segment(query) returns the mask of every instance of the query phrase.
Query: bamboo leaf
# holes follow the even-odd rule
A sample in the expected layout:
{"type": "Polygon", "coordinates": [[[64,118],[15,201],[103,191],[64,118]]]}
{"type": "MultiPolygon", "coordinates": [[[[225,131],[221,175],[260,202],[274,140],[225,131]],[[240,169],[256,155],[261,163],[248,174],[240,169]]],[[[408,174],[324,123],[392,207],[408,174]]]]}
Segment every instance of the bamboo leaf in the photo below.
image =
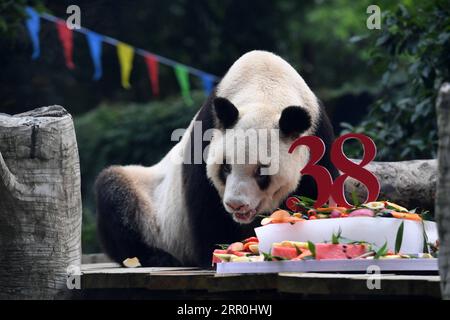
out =
{"type": "Polygon", "coordinates": [[[340,227],[339,228],[339,229],[336,235],[333,231],[332,235],[332,239],[331,240],[332,244],[339,244],[340,242],[342,231],[340,227]]]}
{"type": "Polygon", "coordinates": [[[314,243],[313,243],[310,241],[308,241],[308,248],[310,251],[313,257],[317,256],[316,255],[316,251],[314,243]]]}
{"type": "Polygon", "coordinates": [[[425,253],[429,253],[428,238],[428,237],[425,230],[425,225],[424,220],[421,220],[422,224],[423,240],[424,240],[423,245],[423,252],[425,253]]]}
{"type": "Polygon", "coordinates": [[[397,231],[396,239],[395,244],[395,252],[396,254],[399,253],[402,245],[404,229],[404,222],[403,220],[399,227],[397,231]]]}
{"type": "Polygon", "coordinates": [[[300,196],[298,197],[305,205],[309,206],[313,206],[315,202],[316,201],[308,197],[304,196],[300,196]]]}
{"type": "Polygon", "coordinates": [[[351,193],[352,201],[353,202],[353,206],[356,207],[360,206],[360,202],[358,197],[357,194],[356,189],[353,189],[351,193]]]}
{"type": "Polygon", "coordinates": [[[383,246],[377,251],[376,252],[374,258],[374,259],[378,259],[382,256],[386,255],[388,251],[387,246],[387,242],[385,242],[383,246]]]}
{"type": "Polygon", "coordinates": [[[228,249],[229,245],[230,244],[217,244],[215,245],[219,247],[223,250],[224,250],[228,249]]]}

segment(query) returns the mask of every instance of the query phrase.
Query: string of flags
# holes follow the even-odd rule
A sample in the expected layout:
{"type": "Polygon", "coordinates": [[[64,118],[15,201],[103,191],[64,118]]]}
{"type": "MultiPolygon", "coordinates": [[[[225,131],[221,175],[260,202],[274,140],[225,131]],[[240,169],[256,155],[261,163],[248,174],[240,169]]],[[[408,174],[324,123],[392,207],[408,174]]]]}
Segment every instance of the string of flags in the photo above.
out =
{"type": "MultiPolygon", "coordinates": [[[[193,101],[191,96],[191,92],[189,76],[194,75],[200,79],[206,96],[212,91],[215,82],[219,80],[217,76],[142,49],[134,47],[118,40],[95,32],[82,26],[74,30],[85,35],[89,48],[90,54],[94,67],[93,80],[99,80],[102,76],[102,45],[105,43],[116,46],[118,59],[120,66],[121,84],[123,88],[127,89],[131,88],[130,77],[133,67],[133,62],[136,55],[142,56],[146,64],[152,92],[153,96],[158,96],[160,92],[159,79],[159,63],[172,67],[181,90],[181,94],[184,100],[187,105],[192,105],[193,101]]],[[[26,13],[28,17],[26,21],[26,26],[33,46],[32,59],[38,59],[40,55],[40,46],[39,35],[41,18],[54,23],[62,46],[66,65],[68,69],[73,70],[75,66],[73,59],[73,30],[67,27],[65,20],[56,17],[46,13],[39,13],[31,7],[26,7],[26,13]]]]}

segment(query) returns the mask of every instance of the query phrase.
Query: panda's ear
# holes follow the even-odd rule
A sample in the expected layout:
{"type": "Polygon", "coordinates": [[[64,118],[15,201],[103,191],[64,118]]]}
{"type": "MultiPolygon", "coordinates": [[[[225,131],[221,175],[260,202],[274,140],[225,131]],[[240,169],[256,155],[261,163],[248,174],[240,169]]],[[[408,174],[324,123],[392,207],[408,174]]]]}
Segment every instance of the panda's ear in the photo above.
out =
{"type": "Polygon", "coordinates": [[[231,127],[237,122],[239,115],[239,111],[228,99],[220,97],[215,98],[213,103],[215,114],[221,126],[226,129],[231,127]]]}
{"type": "Polygon", "coordinates": [[[279,122],[279,126],[281,133],[285,136],[296,138],[297,137],[311,127],[312,124],[310,115],[304,108],[297,106],[289,106],[282,111],[281,116],[279,122]]]}

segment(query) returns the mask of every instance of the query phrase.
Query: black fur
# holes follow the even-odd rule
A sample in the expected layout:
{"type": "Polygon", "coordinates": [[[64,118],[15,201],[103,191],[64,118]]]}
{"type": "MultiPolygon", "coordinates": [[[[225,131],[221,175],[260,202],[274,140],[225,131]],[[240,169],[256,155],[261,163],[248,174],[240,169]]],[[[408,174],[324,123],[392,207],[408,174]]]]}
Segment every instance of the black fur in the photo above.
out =
{"type": "Polygon", "coordinates": [[[284,136],[291,137],[297,137],[306,130],[310,128],[311,124],[311,118],[307,111],[301,107],[295,106],[290,106],[282,110],[279,122],[279,127],[281,132],[284,136]]]}
{"type": "Polygon", "coordinates": [[[171,255],[159,249],[150,247],[144,242],[137,226],[138,220],[138,200],[135,193],[129,186],[125,178],[116,167],[111,167],[102,171],[96,181],[97,219],[98,234],[104,251],[117,263],[121,263],[127,258],[139,257],[138,258],[142,266],[177,266],[182,264],[171,255]]]}
{"type": "Polygon", "coordinates": [[[219,178],[225,185],[227,177],[231,171],[231,166],[228,164],[224,163],[223,165],[222,163],[219,173],[219,178]]]}
{"type": "Polygon", "coordinates": [[[219,124],[223,129],[227,129],[232,127],[237,121],[239,116],[239,111],[228,99],[219,97],[215,98],[213,103],[216,116],[220,123],[219,124]]]}
{"type": "Polygon", "coordinates": [[[261,190],[264,190],[268,188],[270,184],[271,180],[271,176],[269,175],[261,175],[261,167],[260,165],[256,174],[255,178],[258,185],[261,190]]]}

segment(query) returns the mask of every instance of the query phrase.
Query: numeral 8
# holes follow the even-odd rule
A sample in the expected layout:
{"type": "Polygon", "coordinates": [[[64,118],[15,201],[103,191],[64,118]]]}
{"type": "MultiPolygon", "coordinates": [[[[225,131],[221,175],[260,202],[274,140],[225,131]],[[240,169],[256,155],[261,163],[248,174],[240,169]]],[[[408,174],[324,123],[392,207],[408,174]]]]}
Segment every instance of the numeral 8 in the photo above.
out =
{"type": "Polygon", "coordinates": [[[304,136],[295,140],[288,151],[291,153],[300,145],[305,145],[309,147],[310,151],[310,159],[306,166],[301,170],[301,174],[311,176],[316,180],[318,195],[314,207],[319,207],[326,203],[331,196],[338,206],[350,208],[352,205],[347,202],[345,195],[344,184],[347,177],[351,177],[359,181],[365,185],[368,191],[368,195],[365,202],[375,201],[378,197],[380,190],[380,185],[376,176],[372,173],[363,167],[375,159],[376,153],[376,146],[372,139],[362,134],[350,133],[337,138],[334,142],[331,148],[331,162],[343,173],[333,182],[331,175],[326,168],[316,164],[323,156],[325,152],[325,144],[319,137],[313,136],[304,136]],[[343,151],[343,145],[347,139],[356,139],[360,141],[364,149],[364,154],[362,160],[358,165],[347,158],[343,151]]]}

